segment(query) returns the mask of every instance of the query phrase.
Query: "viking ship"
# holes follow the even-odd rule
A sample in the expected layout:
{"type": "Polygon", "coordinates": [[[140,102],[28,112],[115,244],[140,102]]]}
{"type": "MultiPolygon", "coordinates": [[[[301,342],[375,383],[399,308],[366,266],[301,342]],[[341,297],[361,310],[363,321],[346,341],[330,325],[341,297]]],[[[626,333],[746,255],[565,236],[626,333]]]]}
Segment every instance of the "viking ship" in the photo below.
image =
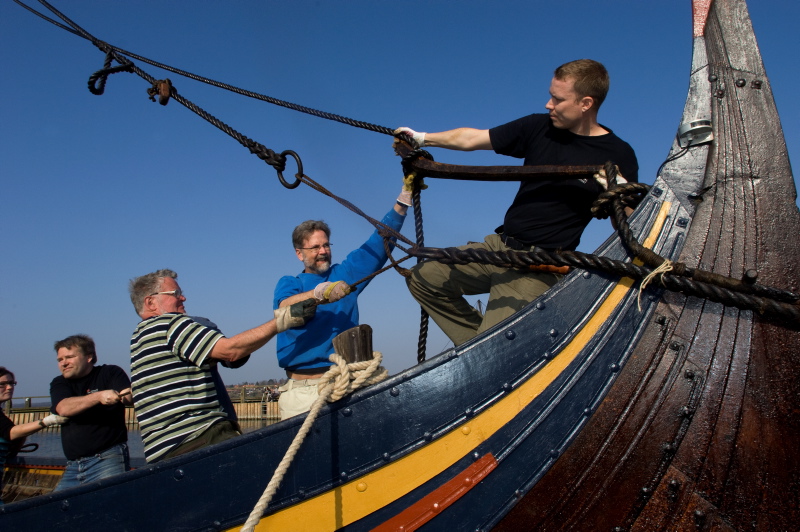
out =
{"type": "MultiPolygon", "coordinates": [[[[599,263],[626,264],[629,274],[616,274],[600,266],[574,267],[566,278],[522,311],[470,341],[322,408],[267,507],[254,516],[256,530],[685,530],[704,529],[791,530],[800,522],[800,471],[795,462],[800,443],[800,332],[797,295],[800,258],[800,214],[780,122],[744,1],[736,0],[695,0],[693,8],[693,53],[687,102],[666,162],[627,223],[634,240],[668,266],[657,271],[614,234],[593,254],[599,263]]],[[[265,487],[264,472],[274,472],[305,420],[301,415],[213,446],[90,484],[0,507],[0,527],[5,530],[238,530],[245,524],[265,487]]],[[[433,173],[439,164],[419,159],[416,165],[433,173]]]]}

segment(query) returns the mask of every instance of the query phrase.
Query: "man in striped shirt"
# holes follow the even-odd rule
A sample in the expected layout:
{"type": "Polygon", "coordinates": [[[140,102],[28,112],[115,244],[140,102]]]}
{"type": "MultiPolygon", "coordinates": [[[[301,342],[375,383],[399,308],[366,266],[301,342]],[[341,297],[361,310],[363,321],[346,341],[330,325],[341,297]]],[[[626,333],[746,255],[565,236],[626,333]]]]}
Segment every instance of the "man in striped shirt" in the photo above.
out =
{"type": "Polygon", "coordinates": [[[145,459],[150,463],[186,453],[239,435],[238,425],[227,416],[221,405],[214,382],[213,367],[219,362],[235,365],[264,345],[279,332],[305,324],[315,314],[316,304],[312,299],[291,306],[275,310],[275,319],[229,338],[217,330],[197,322],[185,314],[185,298],[177,282],[177,272],[164,269],[131,280],[129,289],[131,300],[137,313],[143,320],[134,331],[131,342],[131,379],[134,402],[144,445],[145,459]]]}

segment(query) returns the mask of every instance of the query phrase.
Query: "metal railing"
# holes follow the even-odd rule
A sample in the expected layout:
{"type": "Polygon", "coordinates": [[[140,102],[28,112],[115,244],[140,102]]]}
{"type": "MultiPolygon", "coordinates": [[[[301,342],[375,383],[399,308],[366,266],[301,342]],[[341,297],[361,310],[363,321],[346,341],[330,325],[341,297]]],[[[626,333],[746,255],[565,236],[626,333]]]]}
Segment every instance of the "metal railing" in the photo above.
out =
{"type": "MultiPolygon", "coordinates": [[[[50,413],[49,396],[31,396],[12,399],[4,403],[3,410],[15,425],[38,421],[50,413]],[[45,406],[39,406],[43,403],[49,403],[45,406]],[[40,404],[36,406],[32,406],[36,403],[40,404]]],[[[263,394],[260,399],[253,400],[242,397],[236,399],[232,398],[233,405],[239,420],[278,420],[280,416],[277,402],[267,394],[263,394]]],[[[134,406],[126,407],[126,424],[138,426],[134,406]]],[[[48,430],[58,430],[58,425],[47,429],[48,430]]]]}

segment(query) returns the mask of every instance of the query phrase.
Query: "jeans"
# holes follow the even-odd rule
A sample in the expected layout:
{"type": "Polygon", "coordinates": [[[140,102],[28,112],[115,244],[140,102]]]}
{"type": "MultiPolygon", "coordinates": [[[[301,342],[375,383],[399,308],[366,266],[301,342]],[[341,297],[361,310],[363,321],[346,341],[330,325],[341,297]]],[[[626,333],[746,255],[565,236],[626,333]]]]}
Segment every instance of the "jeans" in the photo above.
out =
{"type": "Polygon", "coordinates": [[[93,456],[79,458],[75,460],[68,460],[66,469],[54,491],[58,491],[115,475],[130,470],[130,461],[127,443],[121,443],[93,456]]]}

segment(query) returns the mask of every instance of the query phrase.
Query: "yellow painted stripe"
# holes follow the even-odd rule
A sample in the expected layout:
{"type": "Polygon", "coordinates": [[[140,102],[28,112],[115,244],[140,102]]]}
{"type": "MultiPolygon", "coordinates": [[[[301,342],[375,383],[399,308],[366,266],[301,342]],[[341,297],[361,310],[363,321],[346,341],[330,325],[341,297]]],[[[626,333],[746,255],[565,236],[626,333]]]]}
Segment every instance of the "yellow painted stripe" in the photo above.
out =
{"type": "MultiPolygon", "coordinates": [[[[426,446],[390,464],[334,489],[263,518],[254,529],[261,532],[281,530],[330,531],[350,524],[393,502],[436,476],[473,450],[514,418],[558,377],[582,350],[626,295],[633,284],[632,278],[622,278],[586,324],[566,347],[538,372],[495,405],[426,446]]],[[[644,244],[647,248],[653,246],[666,220],[671,204],[664,202],[644,244]]]]}
{"type": "Polygon", "coordinates": [[[23,467],[11,465],[5,467],[5,472],[22,472],[28,474],[43,475],[47,475],[62,476],[64,472],[63,468],[46,469],[27,466],[23,467]]]}

